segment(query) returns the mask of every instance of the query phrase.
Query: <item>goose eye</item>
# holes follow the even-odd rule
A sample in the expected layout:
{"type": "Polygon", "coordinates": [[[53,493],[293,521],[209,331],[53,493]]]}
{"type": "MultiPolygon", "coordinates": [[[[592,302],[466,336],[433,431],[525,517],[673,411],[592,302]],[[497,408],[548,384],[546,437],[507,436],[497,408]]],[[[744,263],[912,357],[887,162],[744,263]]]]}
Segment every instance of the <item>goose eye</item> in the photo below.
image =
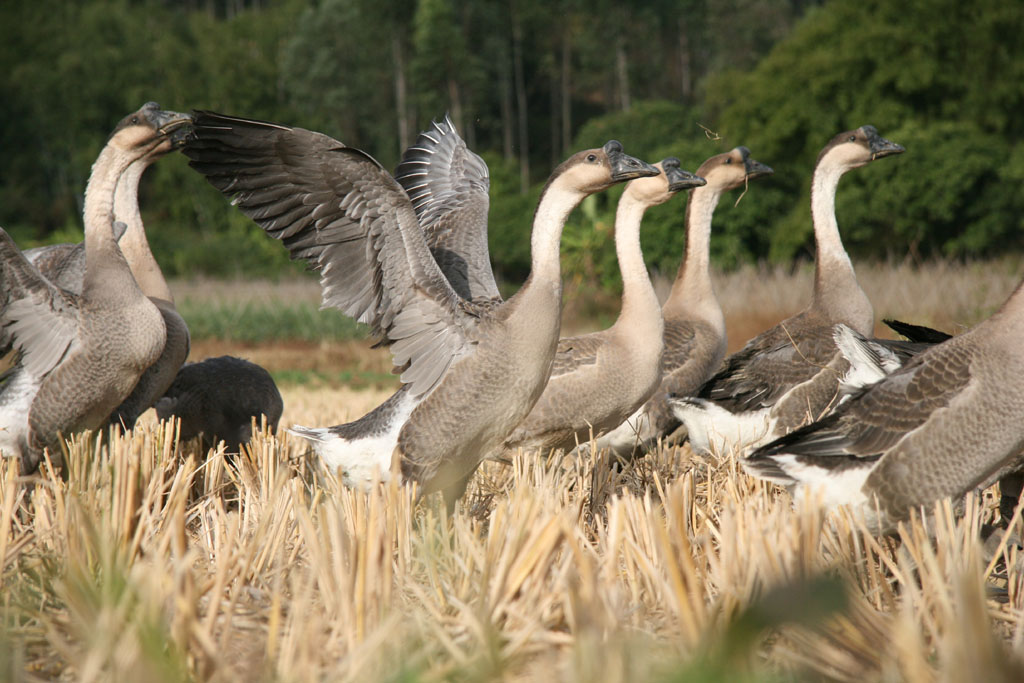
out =
{"type": "Polygon", "coordinates": [[[727,164],[732,164],[732,158],[727,158],[725,162],[727,164]]]}
{"type": "Polygon", "coordinates": [[[596,161],[597,158],[595,154],[590,154],[586,157],[588,162],[592,162],[596,161]]]}
{"type": "Polygon", "coordinates": [[[851,135],[849,138],[849,141],[852,142],[856,141],[856,137],[855,135],[851,135]]]}
{"type": "Polygon", "coordinates": [[[139,123],[139,120],[137,116],[133,116],[131,120],[131,124],[136,125],[139,123]]]}

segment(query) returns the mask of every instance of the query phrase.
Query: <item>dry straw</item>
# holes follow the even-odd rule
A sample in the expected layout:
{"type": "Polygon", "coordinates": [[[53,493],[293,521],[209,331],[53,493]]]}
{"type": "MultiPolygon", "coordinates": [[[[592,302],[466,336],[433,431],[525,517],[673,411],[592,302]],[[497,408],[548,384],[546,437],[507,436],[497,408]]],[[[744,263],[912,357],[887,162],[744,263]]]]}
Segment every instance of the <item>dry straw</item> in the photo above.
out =
{"type": "Polygon", "coordinates": [[[837,679],[841,680],[1021,680],[1021,575],[1018,546],[1006,541],[985,555],[981,532],[998,513],[992,494],[969,496],[957,514],[947,500],[905,524],[894,538],[876,538],[850,513],[824,514],[811,503],[794,510],[786,493],[744,475],[733,461],[696,461],[686,449],[663,449],[628,464],[591,451],[580,457],[519,456],[509,465],[486,463],[458,514],[450,520],[437,500],[419,501],[409,488],[383,484],[366,495],[345,490],[310,464],[297,444],[262,434],[242,457],[214,450],[200,458],[175,442],[173,429],[147,423],[128,436],[78,437],[67,447],[68,481],[45,469],[38,476],[20,477],[13,461],[0,462],[0,556],[3,562],[4,626],[0,662],[10,680],[74,679],[83,681],[564,680],[572,681],[837,679]]]}

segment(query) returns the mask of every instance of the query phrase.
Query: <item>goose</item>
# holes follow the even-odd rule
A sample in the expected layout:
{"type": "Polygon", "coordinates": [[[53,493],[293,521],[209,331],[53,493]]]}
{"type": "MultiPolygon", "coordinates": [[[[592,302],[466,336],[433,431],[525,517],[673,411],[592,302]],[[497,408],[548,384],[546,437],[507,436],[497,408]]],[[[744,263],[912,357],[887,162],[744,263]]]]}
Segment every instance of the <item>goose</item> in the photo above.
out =
{"type": "MultiPolygon", "coordinates": [[[[187,324],[176,309],[172,293],[149,247],[138,203],[138,186],[143,173],[153,163],[171,151],[183,145],[189,129],[183,126],[169,135],[170,145],[161,145],[134,161],[118,179],[114,194],[114,217],[126,225],[126,230],[117,242],[141,290],[161,311],[167,332],[165,344],[160,357],[140,378],[134,390],[110,415],[109,424],[119,424],[126,430],[132,428],[140,415],[151,406],[168,388],[188,355],[190,340],[187,324]]],[[[74,244],[60,244],[26,250],[25,255],[51,283],[72,293],[80,294],[85,270],[85,242],[74,244]]],[[[153,112],[160,111],[157,103],[149,101],[142,109],[153,112]]]]}
{"type": "Polygon", "coordinates": [[[908,516],[911,510],[944,497],[956,497],[996,479],[1021,466],[1024,447],[1024,349],[1019,342],[1024,332],[1024,282],[994,315],[972,329],[921,352],[898,369],[842,404],[831,414],[757,449],[741,462],[752,475],[793,487],[796,499],[815,494],[828,506],[847,504],[860,508],[872,529],[881,533],[908,516]]]}
{"type": "MultiPolygon", "coordinates": [[[[834,336],[840,352],[849,364],[849,369],[840,382],[840,394],[845,397],[855,396],[899,369],[917,355],[954,336],[948,333],[923,326],[885,318],[884,324],[910,340],[868,339],[842,324],[836,326],[834,336]]],[[[1000,509],[1003,520],[1010,520],[1024,490],[1024,462],[1018,457],[995,477],[1000,483],[1000,509]]]]}
{"type": "Polygon", "coordinates": [[[835,214],[835,195],[839,180],[847,171],[864,166],[874,160],[904,152],[903,147],[881,137],[871,125],[837,134],[820,152],[812,178],[811,200],[816,249],[814,290],[809,307],[750,340],[740,351],[728,357],[719,371],[703,386],[696,397],[673,397],[668,400],[677,418],[686,427],[692,449],[699,454],[723,454],[732,449],[742,449],[767,442],[825,413],[837,400],[838,379],[845,371],[845,362],[837,352],[832,333],[833,324],[844,323],[865,336],[873,330],[873,308],[858,283],[851,262],[842,245],[835,214]]]}
{"type": "Polygon", "coordinates": [[[668,394],[683,396],[693,395],[713,374],[725,356],[727,343],[724,317],[714,291],[709,272],[709,245],[712,217],[722,194],[753,180],[774,173],[771,168],[753,159],[748,148],[739,146],[729,152],[710,157],[695,172],[708,181],[705,186],[691,189],[686,211],[686,249],[668,298],[662,307],[665,326],[660,385],[649,400],[624,422],[609,433],[597,438],[597,449],[607,448],[621,458],[651,448],[659,439],[671,435],[680,425],[668,403],[668,394]]]}
{"type": "MultiPolygon", "coordinates": [[[[147,167],[169,151],[161,147],[159,152],[150,154],[131,165],[119,179],[115,196],[115,216],[127,223],[127,230],[118,243],[140,289],[158,309],[164,321],[166,332],[165,341],[159,357],[142,375],[130,395],[117,407],[108,420],[112,424],[119,424],[126,430],[133,428],[140,415],[151,407],[169,387],[188,356],[190,347],[190,334],[187,324],[176,308],[173,295],[150,249],[138,204],[138,188],[140,179],[147,167]]],[[[173,148],[180,148],[187,136],[183,135],[173,140],[173,148]]]]}
{"type": "Polygon", "coordinates": [[[182,366],[167,391],[155,404],[156,414],[161,421],[176,417],[180,419],[179,439],[183,441],[202,435],[216,444],[220,440],[225,440],[227,452],[240,452],[241,445],[249,442],[252,436],[252,422],[259,424],[261,416],[265,416],[269,431],[275,435],[283,409],[282,397],[270,373],[258,365],[246,360],[230,356],[220,356],[182,366]]]}
{"type": "Polygon", "coordinates": [[[621,314],[610,328],[593,333],[559,340],[549,380],[541,396],[528,415],[505,440],[497,457],[506,458],[519,449],[549,451],[553,449],[568,451],[591,437],[619,424],[642,404],[658,386],[663,345],[663,323],[660,305],[644,264],[640,241],[641,222],[646,209],[669,201],[678,191],[705,184],[705,179],[681,169],[678,158],[670,157],[656,164],[661,171],[658,176],[632,180],[626,187],[618,203],[615,221],[615,246],[623,283],[621,314]]]}
{"type": "Polygon", "coordinates": [[[369,414],[352,423],[325,428],[294,426],[290,430],[308,440],[326,466],[341,473],[344,484],[365,487],[378,476],[388,478],[393,469],[405,480],[419,483],[422,496],[441,489],[452,509],[482,458],[502,441],[527,414],[547,382],[558,338],[562,286],[558,248],[565,219],[584,197],[630,179],[658,174],[656,168],[626,155],[617,141],[575,154],[555,170],[544,189],[532,223],[530,276],[518,293],[497,305],[480,305],[457,295],[431,254],[410,199],[399,183],[368,155],[317,132],[197,110],[194,136],[184,147],[193,167],[269,234],[283,241],[293,258],[305,260],[319,271],[324,303],[366,323],[390,350],[407,391],[397,393],[369,414]]]}
{"type": "Polygon", "coordinates": [[[171,146],[169,136],[190,124],[186,115],[145,107],[127,116],[117,125],[93,166],[88,185],[85,208],[85,269],[80,296],[64,291],[45,279],[17,248],[6,232],[0,232],[0,320],[4,338],[20,352],[16,365],[5,374],[0,394],[0,453],[20,459],[24,472],[35,471],[46,447],[57,457],[61,436],[99,427],[121,401],[130,393],[143,371],[157,359],[167,334],[163,319],[155,305],[141,292],[117,244],[115,231],[127,229],[113,217],[114,190],[119,177],[135,160],[157,148],[171,146]]]}

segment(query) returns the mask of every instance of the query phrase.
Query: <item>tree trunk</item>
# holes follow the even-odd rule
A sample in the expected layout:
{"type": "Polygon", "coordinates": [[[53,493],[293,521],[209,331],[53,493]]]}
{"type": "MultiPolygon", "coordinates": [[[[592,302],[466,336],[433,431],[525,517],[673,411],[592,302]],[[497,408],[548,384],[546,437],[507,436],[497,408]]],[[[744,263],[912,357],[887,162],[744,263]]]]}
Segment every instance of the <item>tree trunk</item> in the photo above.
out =
{"type": "Polygon", "coordinates": [[[680,80],[681,94],[684,101],[688,103],[692,101],[693,85],[693,79],[691,53],[690,41],[687,29],[685,18],[680,17],[678,24],[679,28],[678,32],[679,40],[680,62],[680,80]]]}
{"type": "Polygon", "coordinates": [[[549,154],[551,167],[557,166],[560,161],[559,157],[561,148],[560,139],[561,128],[559,124],[560,112],[559,96],[560,92],[560,79],[553,67],[549,81],[549,85],[550,119],[549,123],[550,145],[550,150],[549,154]]]}
{"type": "Polygon", "coordinates": [[[411,143],[407,99],[407,88],[405,72],[404,54],[400,37],[396,35],[392,37],[392,53],[394,74],[396,118],[398,128],[399,148],[398,152],[400,156],[411,143]]]}
{"type": "Polygon", "coordinates": [[[625,48],[625,40],[621,35],[616,42],[616,69],[619,106],[622,111],[629,111],[631,104],[628,71],[628,60],[625,48]]]}
{"type": "Polygon", "coordinates": [[[507,51],[503,49],[501,58],[500,83],[503,154],[504,159],[510,161],[514,158],[514,135],[512,78],[510,72],[510,62],[507,51]]]}
{"type": "Polygon", "coordinates": [[[527,100],[522,52],[522,29],[513,1],[512,11],[513,56],[517,111],[521,193],[526,195],[530,183],[527,100]]]}
{"type": "Polygon", "coordinates": [[[449,76],[447,83],[447,87],[451,109],[451,116],[455,125],[457,130],[461,131],[465,130],[461,100],[461,94],[458,82],[454,76],[449,76]]]}
{"type": "Polygon", "coordinates": [[[563,31],[561,63],[561,108],[562,142],[561,156],[566,156],[572,143],[571,106],[571,44],[570,31],[563,31]]]}

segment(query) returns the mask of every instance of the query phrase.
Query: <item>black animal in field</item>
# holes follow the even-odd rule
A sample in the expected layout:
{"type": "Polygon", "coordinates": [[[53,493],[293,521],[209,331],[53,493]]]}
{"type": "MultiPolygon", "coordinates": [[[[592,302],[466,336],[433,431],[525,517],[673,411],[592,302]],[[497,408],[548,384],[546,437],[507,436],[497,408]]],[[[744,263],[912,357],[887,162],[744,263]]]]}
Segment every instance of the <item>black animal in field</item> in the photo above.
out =
{"type": "Polygon", "coordinates": [[[200,436],[214,444],[224,439],[227,452],[239,452],[242,444],[248,443],[252,435],[252,420],[260,424],[261,415],[265,415],[270,432],[275,434],[283,409],[282,398],[270,374],[263,368],[251,362],[233,356],[221,356],[183,365],[169,389],[154,406],[161,421],[174,416],[180,418],[180,440],[184,441],[200,436]]]}

